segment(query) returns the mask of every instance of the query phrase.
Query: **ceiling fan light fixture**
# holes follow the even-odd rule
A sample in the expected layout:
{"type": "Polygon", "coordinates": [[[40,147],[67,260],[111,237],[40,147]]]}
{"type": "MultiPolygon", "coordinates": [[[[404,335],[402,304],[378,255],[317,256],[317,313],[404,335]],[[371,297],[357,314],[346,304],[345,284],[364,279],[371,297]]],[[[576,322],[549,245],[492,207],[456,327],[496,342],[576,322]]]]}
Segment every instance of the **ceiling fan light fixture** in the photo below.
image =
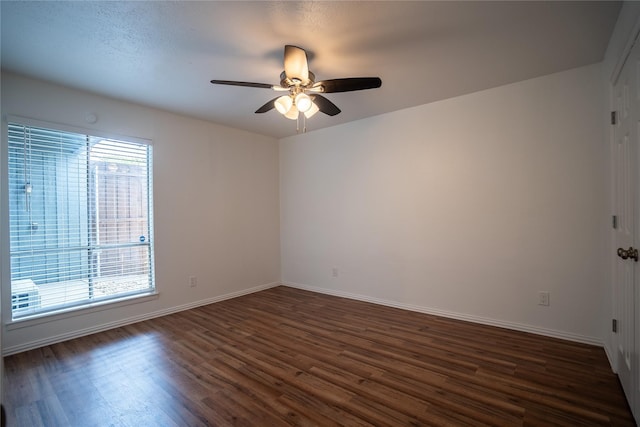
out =
{"type": "Polygon", "coordinates": [[[288,112],[285,114],[283,115],[287,118],[293,120],[297,120],[298,118],[299,112],[296,106],[294,105],[292,105],[288,112]]]}
{"type": "Polygon", "coordinates": [[[299,111],[305,113],[311,108],[313,104],[311,98],[307,95],[305,93],[301,92],[302,93],[297,94],[295,98],[295,104],[298,110],[299,111]]]}
{"type": "Polygon", "coordinates": [[[314,115],[319,111],[319,107],[314,103],[312,101],[311,106],[308,110],[304,112],[304,114],[306,118],[310,118],[314,115]]]}
{"type": "Polygon", "coordinates": [[[334,116],[342,112],[335,104],[321,94],[358,91],[379,88],[382,84],[380,77],[349,77],[317,81],[313,72],[309,71],[307,52],[298,46],[290,45],[285,45],[284,56],[284,69],[280,74],[280,85],[230,80],[211,80],[211,84],[248,87],[252,88],[271,89],[278,92],[289,92],[271,99],[255,111],[256,114],[262,114],[274,109],[289,119],[298,121],[298,131],[302,122],[303,132],[306,131],[306,119],[312,117],[319,111],[329,116],[334,116]],[[304,113],[300,121],[300,113],[304,113]]]}
{"type": "Polygon", "coordinates": [[[277,99],[274,104],[277,111],[284,115],[285,115],[291,110],[293,105],[293,101],[291,97],[287,95],[277,98],[277,99]]]}

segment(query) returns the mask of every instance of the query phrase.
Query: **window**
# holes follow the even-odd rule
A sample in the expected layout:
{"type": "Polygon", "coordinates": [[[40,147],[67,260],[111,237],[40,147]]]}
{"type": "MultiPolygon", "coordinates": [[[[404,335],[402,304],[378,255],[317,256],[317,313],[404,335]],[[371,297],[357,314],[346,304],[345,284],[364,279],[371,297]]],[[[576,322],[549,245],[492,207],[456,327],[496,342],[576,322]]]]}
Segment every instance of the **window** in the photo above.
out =
{"type": "Polygon", "coordinates": [[[148,143],[117,140],[31,126],[10,122],[8,126],[8,167],[12,320],[72,309],[154,292],[152,197],[152,148],[148,143]]]}

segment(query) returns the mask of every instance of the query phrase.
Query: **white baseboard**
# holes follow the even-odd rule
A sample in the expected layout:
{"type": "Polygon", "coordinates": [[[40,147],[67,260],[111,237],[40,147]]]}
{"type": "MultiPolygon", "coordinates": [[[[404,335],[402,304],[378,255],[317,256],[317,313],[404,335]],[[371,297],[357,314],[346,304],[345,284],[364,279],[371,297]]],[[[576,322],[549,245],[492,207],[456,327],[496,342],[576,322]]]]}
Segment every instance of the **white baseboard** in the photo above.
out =
{"type": "Polygon", "coordinates": [[[247,289],[156,311],[78,330],[29,342],[14,346],[3,348],[2,356],[7,356],[41,347],[111,329],[179,312],[214,303],[261,291],[281,285],[319,293],[341,297],[397,308],[428,314],[520,331],[603,347],[612,367],[615,367],[614,360],[609,350],[599,338],[586,336],[528,325],[443,310],[380,299],[362,295],[316,287],[290,282],[274,282],[247,289]]]}
{"type": "Polygon", "coordinates": [[[603,346],[606,355],[613,372],[617,374],[617,364],[616,359],[614,356],[616,351],[612,351],[606,343],[603,346]]]}
{"type": "Polygon", "coordinates": [[[487,325],[561,339],[603,347],[603,342],[600,338],[581,335],[568,332],[554,330],[518,323],[453,312],[444,310],[408,304],[340,291],[316,287],[290,282],[282,282],[282,285],[294,288],[367,302],[412,311],[481,324],[487,325]]]}
{"type": "Polygon", "coordinates": [[[281,282],[274,282],[257,286],[247,289],[189,303],[152,312],[90,327],[29,342],[14,346],[3,348],[2,356],[6,356],[65,341],[135,323],[191,309],[210,304],[234,298],[268,289],[274,287],[279,286],[281,282]]]}

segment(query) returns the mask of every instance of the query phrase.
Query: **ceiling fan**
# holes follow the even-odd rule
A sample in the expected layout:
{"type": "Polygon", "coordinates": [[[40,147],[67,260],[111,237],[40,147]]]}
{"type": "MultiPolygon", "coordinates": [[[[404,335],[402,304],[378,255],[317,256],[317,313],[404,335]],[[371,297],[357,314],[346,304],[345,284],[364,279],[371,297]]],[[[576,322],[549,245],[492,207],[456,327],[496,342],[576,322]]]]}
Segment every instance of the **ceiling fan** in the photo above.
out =
{"type": "Polygon", "coordinates": [[[382,87],[380,77],[361,77],[343,78],[320,81],[315,81],[315,75],[309,70],[306,50],[292,45],[286,45],[284,51],[284,70],[280,76],[280,85],[272,85],[264,83],[259,83],[223,80],[211,80],[211,83],[216,84],[270,89],[289,93],[272,99],[256,110],[255,113],[265,113],[274,108],[286,117],[296,121],[302,112],[305,118],[309,118],[319,111],[330,116],[335,116],[342,111],[328,99],[320,94],[327,93],[348,92],[382,87]]]}

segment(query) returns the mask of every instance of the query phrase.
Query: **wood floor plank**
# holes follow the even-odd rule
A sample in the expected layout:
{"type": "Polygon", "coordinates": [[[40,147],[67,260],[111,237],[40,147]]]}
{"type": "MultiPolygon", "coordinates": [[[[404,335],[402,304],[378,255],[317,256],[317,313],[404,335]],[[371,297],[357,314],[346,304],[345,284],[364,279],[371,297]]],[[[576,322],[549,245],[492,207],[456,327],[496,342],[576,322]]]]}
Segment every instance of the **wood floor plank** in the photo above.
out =
{"type": "Polygon", "coordinates": [[[518,426],[635,425],[617,378],[611,371],[602,348],[382,306],[284,287],[276,288],[29,351],[5,358],[6,406],[9,426],[315,426],[518,426]]]}

